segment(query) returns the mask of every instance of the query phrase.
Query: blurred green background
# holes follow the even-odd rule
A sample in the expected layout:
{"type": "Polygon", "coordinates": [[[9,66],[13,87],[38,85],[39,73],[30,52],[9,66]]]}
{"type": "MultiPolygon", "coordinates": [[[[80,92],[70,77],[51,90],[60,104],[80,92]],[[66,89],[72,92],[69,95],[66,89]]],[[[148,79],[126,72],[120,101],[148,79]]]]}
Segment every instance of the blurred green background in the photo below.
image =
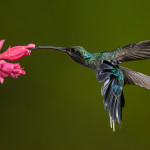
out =
{"type": "MultiPolygon", "coordinates": [[[[115,134],[110,127],[108,112],[104,110],[103,102],[103,98],[100,93],[101,85],[97,80],[93,71],[77,64],[72,61],[64,54],[60,52],[51,50],[38,50],[32,52],[30,56],[17,61],[25,68],[26,73],[25,77],[20,75],[18,79],[6,78],[3,85],[0,85],[0,150],[94,150],[113,149],[117,150],[144,149],[149,148],[150,122],[150,91],[136,86],[124,86],[125,102],[125,107],[123,110],[123,121],[121,127],[117,124],[115,134]]],[[[42,45],[65,46],[81,45],[91,52],[99,52],[109,50],[132,43],[150,39],[150,0],[144,0],[109,1],[95,0],[48,0],[38,1],[28,0],[24,1],[16,0],[9,0],[0,2],[0,39],[5,39],[6,41],[3,47],[2,52],[9,47],[7,46],[26,45],[34,42],[37,46],[42,45]]],[[[128,67],[134,70],[150,75],[150,60],[141,61],[125,63],[123,66],[128,67]]]]}

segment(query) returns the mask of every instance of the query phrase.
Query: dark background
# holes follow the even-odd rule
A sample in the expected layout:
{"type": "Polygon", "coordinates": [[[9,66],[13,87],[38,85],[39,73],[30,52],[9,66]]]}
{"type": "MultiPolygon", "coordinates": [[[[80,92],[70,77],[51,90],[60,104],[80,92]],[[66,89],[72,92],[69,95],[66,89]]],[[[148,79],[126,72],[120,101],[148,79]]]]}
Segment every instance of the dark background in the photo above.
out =
{"type": "MultiPolygon", "coordinates": [[[[100,93],[101,85],[97,80],[93,71],[77,64],[72,61],[64,54],[60,52],[51,50],[38,50],[32,52],[31,56],[25,57],[18,61],[25,69],[27,75],[18,77],[18,79],[6,78],[3,85],[0,85],[0,150],[94,150],[113,149],[117,150],[132,149],[145,149],[150,147],[149,143],[150,129],[150,91],[140,87],[128,85],[124,87],[125,100],[125,107],[123,111],[123,121],[121,126],[117,125],[115,134],[110,127],[108,112],[104,110],[103,102],[103,98],[100,93]]],[[[6,41],[3,47],[2,52],[9,47],[7,46],[26,45],[34,42],[37,46],[42,45],[65,46],[81,45],[91,52],[100,52],[109,50],[132,43],[150,39],[150,1],[148,0],[105,1],[99,0],[48,0],[38,1],[28,0],[24,1],[18,0],[6,0],[0,2],[0,39],[5,39],[6,41]]],[[[150,60],[131,62],[122,65],[138,71],[150,75],[150,60]]]]}

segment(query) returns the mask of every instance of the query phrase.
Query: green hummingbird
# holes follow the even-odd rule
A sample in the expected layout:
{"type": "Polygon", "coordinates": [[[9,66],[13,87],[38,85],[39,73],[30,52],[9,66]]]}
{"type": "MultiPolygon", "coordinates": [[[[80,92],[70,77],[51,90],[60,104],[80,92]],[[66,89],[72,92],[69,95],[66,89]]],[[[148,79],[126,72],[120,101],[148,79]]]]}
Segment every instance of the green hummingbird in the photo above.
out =
{"type": "Polygon", "coordinates": [[[120,125],[121,121],[122,123],[122,108],[124,107],[124,103],[123,86],[126,84],[131,84],[140,86],[145,88],[150,89],[150,77],[138,72],[136,72],[127,68],[120,66],[119,64],[127,61],[138,60],[150,59],[150,40],[146,41],[144,41],[127,45],[123,47],[117,48],[111,51],[96,53],[93,54],[84,49],[83,47],[79,46],[64,47],[46,46],[40,46],[33,49],[51,49],[58,50],[64,52],[73,60],[83,66],[93,69],[99,82],[103,82],[103,85],[101,89],[101,93],[104,98],[104,107],[109,113],[110,121],[111,129],[112,127],[114,132],[115,130],[115,125],[116,119],[120,125]]]}

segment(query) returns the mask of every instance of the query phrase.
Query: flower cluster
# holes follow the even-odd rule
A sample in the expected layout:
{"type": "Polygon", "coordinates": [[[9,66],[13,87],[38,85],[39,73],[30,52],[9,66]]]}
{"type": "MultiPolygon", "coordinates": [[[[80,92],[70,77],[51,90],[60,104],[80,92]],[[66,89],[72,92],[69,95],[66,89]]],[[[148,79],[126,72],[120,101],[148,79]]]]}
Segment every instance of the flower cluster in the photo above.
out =
{"type": "MultiPolygon", "coordinates": [[[[11,48],[10,46],[5,52],[4,52],[0,54],[0,83],[3,83],[4,81],[4,77],[8,77],[9,76],[15,78],[20,75],[24,75],[25,73],[25,71],[20,67],[19,63],[9,63],[4,60],[12,61],[20,59],[25,55],[30,55],[31,51],[29,49],[35,48],[35,45],[34,44],[30,44],[26,46],[16,46],[11,48]]],[[[0,51],[2,47],[5,41],[6,40],[0,40],[0,51]]]]}

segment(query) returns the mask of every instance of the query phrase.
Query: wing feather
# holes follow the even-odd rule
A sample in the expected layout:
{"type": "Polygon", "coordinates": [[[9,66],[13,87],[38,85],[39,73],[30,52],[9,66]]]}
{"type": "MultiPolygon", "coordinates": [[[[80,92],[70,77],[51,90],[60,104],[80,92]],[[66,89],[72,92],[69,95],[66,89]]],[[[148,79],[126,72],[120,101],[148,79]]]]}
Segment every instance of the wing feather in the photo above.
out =
{"type": "Polygon", "coordinates": [[[137,43],[130,44],[126,46],[118,48],[112,51],[112,61],[115,63],[121,63],[126,61],[139,60],[150,59],[150,40],[146,41],[144,41],[137,43]]]}
{"type": "Polygon", "coordinates": [[[127,84],[137,85],[141,87],[143,87],[149,89],[150,89],[150,76],[145,75],[141,73],[133,71],[133,70],[123,67],[120,68],[123,70],[125,77],[124,75],[125,81],[127,84]]]}

